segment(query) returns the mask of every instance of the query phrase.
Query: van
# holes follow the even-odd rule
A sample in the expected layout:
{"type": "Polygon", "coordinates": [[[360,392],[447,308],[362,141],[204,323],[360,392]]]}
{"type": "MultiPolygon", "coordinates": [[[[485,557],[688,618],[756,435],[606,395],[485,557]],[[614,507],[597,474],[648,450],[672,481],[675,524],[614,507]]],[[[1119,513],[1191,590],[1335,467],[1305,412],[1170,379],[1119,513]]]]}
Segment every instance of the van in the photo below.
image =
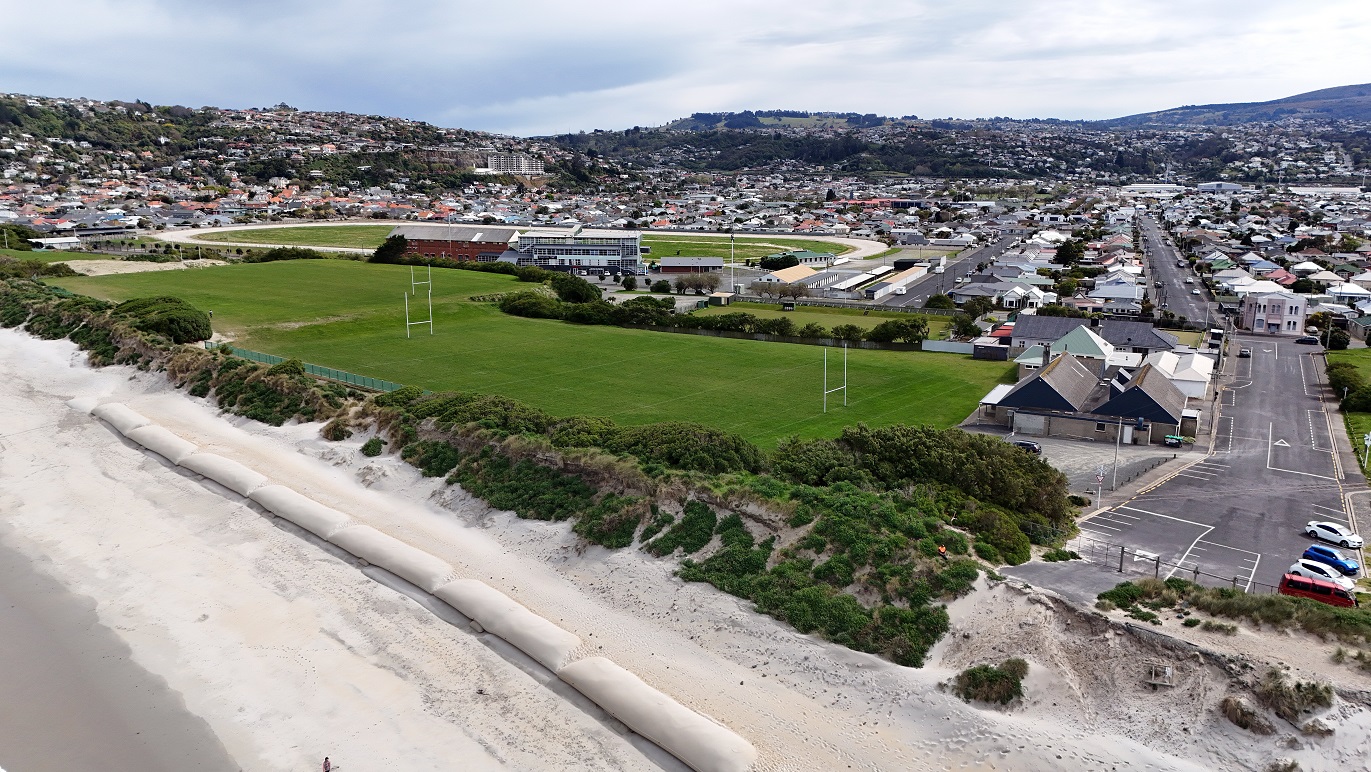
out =
{"type": "Polygon", "coordinates": [[[899,287],[894,290],[896,295],[904,295],[908,292],[906,287],[899,287]]]}
{"type": "Polygon", "coordinates": [[[1330,582],[1286,573],[1281,579],[1278,590],[1279,594],[1309,598],[1330,605],[1342,607],[1356,607],[1358,603],[1354,595],[1330,582]]]}

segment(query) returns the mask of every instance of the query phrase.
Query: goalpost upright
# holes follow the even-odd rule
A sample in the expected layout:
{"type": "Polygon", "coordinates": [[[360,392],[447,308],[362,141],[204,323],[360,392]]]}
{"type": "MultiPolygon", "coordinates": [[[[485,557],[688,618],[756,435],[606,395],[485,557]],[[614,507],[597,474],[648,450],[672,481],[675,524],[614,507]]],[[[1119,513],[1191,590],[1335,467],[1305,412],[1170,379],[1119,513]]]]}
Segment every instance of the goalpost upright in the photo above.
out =
{"type": "Polygon", "coordinates": [[[414,273],[414,268],[411,264],[411,284],[410,291],[404,294],[404,300],[406,324],[406,338],[411,337],[411,326],[428,324],[430,330],[430,335],[434,334],[433,326],[432,291],[431,265],[427,266],[427,281],[418,282],[414,273]],[[417,285],[426,285],[427,292],[428,320],[411,321],[410,317],[409,298],[411,294],[417,294],[417,285]]]}
{"type": "Polygon", "coordinates": [[[830,393],[842,391],[844,399],[843,404],[845,408],[848,404],[847,381],[847,372],[848,346],[844,342],[843,349],[844,353],[843,362],[843,375],[842,386],[829,389],[827,385],[828,381],[827,374],[827,346],[824,347],[823,366],[823,413],[827,413],[827,398],[830,393]]]}

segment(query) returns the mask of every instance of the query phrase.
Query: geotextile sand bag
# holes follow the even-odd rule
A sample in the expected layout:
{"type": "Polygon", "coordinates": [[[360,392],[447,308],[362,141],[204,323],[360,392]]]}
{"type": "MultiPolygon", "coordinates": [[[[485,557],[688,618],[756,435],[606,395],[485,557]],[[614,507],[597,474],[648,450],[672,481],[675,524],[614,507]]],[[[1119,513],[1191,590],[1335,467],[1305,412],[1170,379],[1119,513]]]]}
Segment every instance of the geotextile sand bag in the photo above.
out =
{"type": "Polygon", "coordinates": [[[151,424],[150,420],[121,403],[107,403],[97,406],[90,411],[92,415],[108,423],[122,434],[127,435],[130,430],[151,424]]]}
{"type": "Polygon", "coordinates": [[[330,535],[327,540],[353,555],[391,572],[429,592],[448,582],[453,572],[452,567],[444,561],[366,525],[354,524],[330,535]]]}
{"type": "Polygon", "coordinates": [[[582,644],[579,638],[526,608],[506,595],[480,581],[463,579],[454,581],[434,590],[433,594],[480,624],[482,628],[500,637],[541,664],[554,671],[566,664],[572,652],[582,644]]]}
{"type": "Polygon", "coordinates": [[[351,525],[353,521],[346,514],[317,502],[286,486],[271,484],[255,489],[248,497],[274,514],[325,539],[340,530],[351,525]]]}
{"type": "Polygon", "coordinates": [[[180,466],[215,481],[241,495],[247,496],[255,489],[269,482],[265,476],[235,461],[210,453],[195,453],[178,462],[180,466]]]}
{"type": "Polygon", "coordinates": [[[125,432],[125,436],[148,450],[158,454],[176,465],[199,450],[196,445],[178,436],[161,426],[155,424],[139,427],[125,432]]]}
{"type": "Polygon", "coordinates": [[[729,729],[686,707],[645,683],[635,675],[602,657],[592,657],[572,663],[558,671],[559,677],[636,732],[652,741],[698,772],[744,772],[756,761],[757,753],[750,743],[729,729]]]}

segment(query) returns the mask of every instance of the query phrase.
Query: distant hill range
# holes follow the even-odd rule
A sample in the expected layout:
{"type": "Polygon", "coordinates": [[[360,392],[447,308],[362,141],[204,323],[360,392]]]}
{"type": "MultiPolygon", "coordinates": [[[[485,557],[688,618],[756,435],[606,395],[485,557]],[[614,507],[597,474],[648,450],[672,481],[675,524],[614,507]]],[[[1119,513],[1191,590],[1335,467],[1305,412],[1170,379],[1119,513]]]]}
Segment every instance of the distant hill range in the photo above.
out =
{"type": "Polygon", "coordinates": [[[1352,120],[1371,121],[1371,84],[1360,84],[1323,89],[1265,102],[1199,105],[1189,105],[1171,109],[1127,116],[1093,123],[1097,126],[1111,128],[1134,128],[1150,126],[1175,126],[1179,125],[1220,126],[1246,123],[1275,121],[1287,118],[1304,118],[1320,120],[1348,119],[1352,120]]]}
{"type": "Polygon", "coordinates": [[[704,131],[716,129],[740,129],[778,127],[840,128],[866,128],[880,126],[888,122],[898,120],[917,120],[917,116],[912,115],[897,119],[871,114],[785,110],[747,110],[740,112],[693,113],[690,117],[673,121],[660,128],[672,130],[693,131],[704,131]]]}

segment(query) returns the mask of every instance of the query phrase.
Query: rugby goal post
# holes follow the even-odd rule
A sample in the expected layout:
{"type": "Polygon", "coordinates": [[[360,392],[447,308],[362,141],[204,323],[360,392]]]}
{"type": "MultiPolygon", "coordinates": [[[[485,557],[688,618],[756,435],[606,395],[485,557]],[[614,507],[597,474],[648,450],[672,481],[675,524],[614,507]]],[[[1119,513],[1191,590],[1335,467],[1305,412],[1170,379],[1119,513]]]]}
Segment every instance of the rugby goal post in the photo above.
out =
{"type": "Polygon", "coordinates": [[[843,405],[845,408],[848,404],[847,381],[847,368],[848,346],[844,342],[843,349],[843,374],[842,385],[831,389],[828,388],[827,346],[824,347],[823,364],[823,413],[827,413],[827,407],[828,395],[839,391],[843,391],[843,405]]]}
{"type": "Polygon", "coordinates": [[[433,315],[431,293],[431,285],[427,293],[428,320],[411,321],[410,314],[409,293],[404,294],[404,299],[406,322],[406,334],[407,338],[411,337],[411,328],[416,325],[421,325],[428,324],[431,336],[433,333],[433,315]]]}

